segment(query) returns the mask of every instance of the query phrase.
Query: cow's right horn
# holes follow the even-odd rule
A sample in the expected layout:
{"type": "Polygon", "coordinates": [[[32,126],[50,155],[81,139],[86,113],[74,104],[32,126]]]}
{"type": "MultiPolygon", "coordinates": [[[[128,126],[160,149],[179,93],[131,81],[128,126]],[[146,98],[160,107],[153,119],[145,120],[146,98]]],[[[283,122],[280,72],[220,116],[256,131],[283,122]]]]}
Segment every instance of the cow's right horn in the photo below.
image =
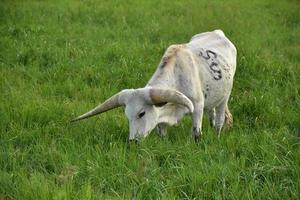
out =
{"type": "Polygon", "coordinates": [[[176,90],[170,89],[151,88],[149,91],[149,96],[153,104],[167,103],[168,102],[179,104],[187,107],[190,111],[192,113],[194,109],[193,102],[192,104],[191,100],[182,93],[176,90]]]}

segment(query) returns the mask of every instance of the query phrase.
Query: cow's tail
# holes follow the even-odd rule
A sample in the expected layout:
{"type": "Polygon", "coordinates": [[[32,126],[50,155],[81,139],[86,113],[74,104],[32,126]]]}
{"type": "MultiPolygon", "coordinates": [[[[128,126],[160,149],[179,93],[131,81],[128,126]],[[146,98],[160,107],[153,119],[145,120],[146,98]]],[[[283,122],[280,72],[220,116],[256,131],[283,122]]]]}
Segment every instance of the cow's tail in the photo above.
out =
{"type": "Polygon", "coordinates": [[[233,119],[232,115],[229,110],[228,105],[227,105],[225,109],[225,124],[226,128],[231,128],[233,124],[233,119]]]}

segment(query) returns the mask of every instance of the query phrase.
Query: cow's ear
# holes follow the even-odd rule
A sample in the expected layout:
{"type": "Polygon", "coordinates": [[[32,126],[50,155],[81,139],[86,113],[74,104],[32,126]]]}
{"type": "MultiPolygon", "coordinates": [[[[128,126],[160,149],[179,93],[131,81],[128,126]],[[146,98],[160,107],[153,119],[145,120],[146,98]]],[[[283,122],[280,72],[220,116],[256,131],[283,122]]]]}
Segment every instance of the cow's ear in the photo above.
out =
{"type": "Polygon", "coordinates": [[[160,103],[154,104],[154,106],[159,107],[161,107],[167,104],[167,102],[164,102],[160,103]]]}

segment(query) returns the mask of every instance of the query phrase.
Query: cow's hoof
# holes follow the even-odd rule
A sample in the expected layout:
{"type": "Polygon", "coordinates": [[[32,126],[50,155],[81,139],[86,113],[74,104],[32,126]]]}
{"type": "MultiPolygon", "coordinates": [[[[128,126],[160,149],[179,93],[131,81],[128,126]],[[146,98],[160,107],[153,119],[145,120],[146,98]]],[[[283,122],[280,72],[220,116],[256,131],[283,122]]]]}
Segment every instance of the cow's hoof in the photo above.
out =
{"type": "Polygon", "coordinates": [[[139,144],[139,140],[135,139],[130,139],[132,140],[129,140],[128,144],[131,145],[138,145],[139,144]]]}
{"type": "Polygon", "coordinates": [[[195,144],[196,143],[197,143],[201,141],[201,135],[194,135],[195,144]]]}

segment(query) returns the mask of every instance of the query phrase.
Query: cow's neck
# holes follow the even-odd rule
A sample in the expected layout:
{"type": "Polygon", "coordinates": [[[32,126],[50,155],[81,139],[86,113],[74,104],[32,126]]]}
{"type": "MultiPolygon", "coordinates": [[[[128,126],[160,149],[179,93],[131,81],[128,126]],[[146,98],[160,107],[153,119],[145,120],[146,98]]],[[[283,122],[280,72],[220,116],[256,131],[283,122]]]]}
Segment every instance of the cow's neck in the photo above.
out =
{"type": "MultiPolygon", "coordinates": [[[[177,86],[176,88],[176,83],[174,79],[174,73],[173,66],[169,66],[176,64],[174,63],[169,63],[171,64],[167,66],[166,65],[164,69],[158,68],[148,83],[145,87],[145,88],[149,87],[154,88],[160,88],[178,90],[177,86]]],[[[158,108],[158,124],[161,123],[165,123],[171,125],[176,124],[187,112],[188,114],[188,110],[185,106],[178,105],[171,103],[169,103],[163,106],[159,107],[158,108]]]]}
{"type": "Polygon", "coordinates": [[[165,71],[163,72],[159,70],[159,71],[155,73],[145,87],[159,88],[163,88],[174,89],[176,90],[176,86],[174,78],[174,74],[173,76],[169,71],[165,71]]]}

